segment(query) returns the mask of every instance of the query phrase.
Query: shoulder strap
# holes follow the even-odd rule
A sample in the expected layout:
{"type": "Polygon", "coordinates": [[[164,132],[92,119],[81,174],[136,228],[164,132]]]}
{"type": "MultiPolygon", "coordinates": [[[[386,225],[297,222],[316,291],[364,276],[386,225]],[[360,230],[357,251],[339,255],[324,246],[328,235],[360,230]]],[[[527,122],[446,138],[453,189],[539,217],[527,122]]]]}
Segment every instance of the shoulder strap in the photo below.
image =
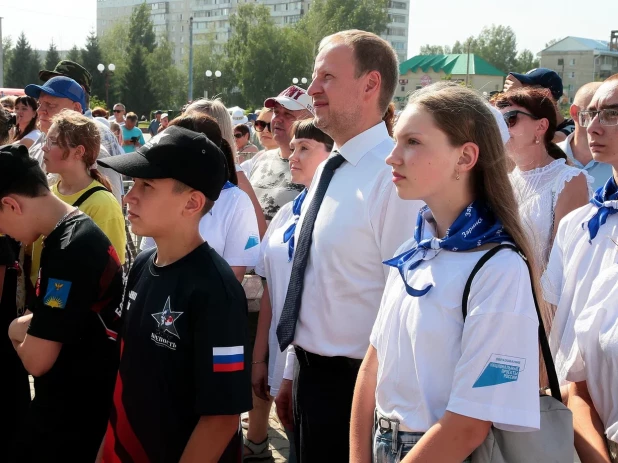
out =
{"type": "MultiPolygon", "coordinates": [[[[536,295],[533,290],[533,298],[538,319],[539,325],[539,339],[542,355],[548,375],[549,385],[552,395],[556,400],[561,401],[561,397],[559,384],[554,364],[546,334],[536,295]]],[[[486,262],[492,257],[500,251],[504,249],[510,249],[518,253],[524,259],[532,282],[532,275],[529,262],[516,246],[509,244],[500,244],[487,252],[477,263],[471,273],[466,283],[463,294],[462,307],[463,320],[465,321],[467,314],[467,306],[471,287],[473,279],[486,262]]]]}
{"type": "Polygon", "coordinates": [[[108,191],[105,187],[101,186],[96,186],[83,193],[72,205],[73,206],[78,208],[91,196],[95,193],[99,191],[108,191]]]}

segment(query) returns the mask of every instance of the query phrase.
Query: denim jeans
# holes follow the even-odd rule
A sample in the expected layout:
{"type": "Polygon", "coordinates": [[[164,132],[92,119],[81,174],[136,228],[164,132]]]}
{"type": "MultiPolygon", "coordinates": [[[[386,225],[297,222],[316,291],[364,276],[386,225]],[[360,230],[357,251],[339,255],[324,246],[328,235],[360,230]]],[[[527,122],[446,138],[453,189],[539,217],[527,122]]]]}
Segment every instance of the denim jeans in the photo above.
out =
{"type": "MultiPolygon", "coordinates": [[[[373,444],[373,463],[399,463],[412,449],[419,441],[424,433],[396,431],[398,432],[389,431],[382,433],[378,427],[375,432],[373,444]]],[[[472,459],[468,458],[462,463],[470,463],[472,459]]]]}

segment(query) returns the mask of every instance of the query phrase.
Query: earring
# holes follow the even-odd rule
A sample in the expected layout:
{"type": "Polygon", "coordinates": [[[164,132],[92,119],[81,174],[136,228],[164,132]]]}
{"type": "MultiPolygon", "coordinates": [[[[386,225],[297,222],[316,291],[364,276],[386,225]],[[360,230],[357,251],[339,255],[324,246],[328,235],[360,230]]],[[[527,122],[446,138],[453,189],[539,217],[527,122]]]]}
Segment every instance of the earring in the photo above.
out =
{"type": "Polygon", "coordinates": [[[535,144],[539,144],[540,142],[539,138],[537,137],[535,137],[535,144]]]}
{"type": "Polygon", "coordinates": [[[456,180],[459,180],[460,179],[460,175],[458,170],[456,173],[456,180]]]}

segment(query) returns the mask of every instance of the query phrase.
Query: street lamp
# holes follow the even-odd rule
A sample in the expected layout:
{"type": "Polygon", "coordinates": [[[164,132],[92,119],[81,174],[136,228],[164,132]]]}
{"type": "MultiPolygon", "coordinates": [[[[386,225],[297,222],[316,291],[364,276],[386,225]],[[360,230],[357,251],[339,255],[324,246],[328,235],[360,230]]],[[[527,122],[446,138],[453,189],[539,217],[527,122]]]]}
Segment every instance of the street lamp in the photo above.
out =
{"type": "Polygon", "coordinates": [[[111,63],[108,66],[107,70],[105,69],[105,65],[103,64],[98,64],[97,68],[99,72],[105,75],[105,81],[106,97],[105,102],[106,100],[106,104],[109,108],[109,79],[114,73],[115,69],[115,65],[111,63]]]}
{"type": "MultiPolygon", "coordinates": [[[[300,82],[304,85],[306,85],[308,81],[308,79],[304,77],[303,76],[300,80],[300,82]]],[[[295,78],[292,79],[293,84],[296,85],[299,83],[299,79],[295,77],[295,78]]]]}
{"type": "Polygon", "coordinates": [[[214,79],[213,77],[213,73],[210,69],[205,72],[205,75],[210,81],[213,88],[212,91],[214,95],[215,93],[215,78],[220,78],[222,74],[221,71],[217,70],[214,73],[214,79]]]}

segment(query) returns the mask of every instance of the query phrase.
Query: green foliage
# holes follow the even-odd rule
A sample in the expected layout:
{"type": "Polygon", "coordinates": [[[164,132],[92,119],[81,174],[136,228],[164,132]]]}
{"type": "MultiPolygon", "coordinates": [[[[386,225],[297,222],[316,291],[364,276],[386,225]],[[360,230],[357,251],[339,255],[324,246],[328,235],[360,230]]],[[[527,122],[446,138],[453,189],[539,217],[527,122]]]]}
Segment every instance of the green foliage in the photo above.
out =
{"type": "Polygon", "coordinates": [[[108,29],[99,39],[99,43],[103,58],[103,63],[107,66],[112,62],[116,67],[115,73],[109,80],[110,85],[109,92],[109,103],[112,105],[119,101],[122,88],[122,75],[126,72],[128,64],[128,56],[126,50],[126,31],[128,27],[128,21],[120,21],[108,29]]]}
{"type": "Polygon", "coordinates": [[[420,51],[419,55],[438,55],[455,53],[449,45],[442,46],[432,45],[427,44],[423,46],[422,45],[420,51]]]}
{"type": "MultiPolygon", "coordinates": [[[[10,62],[11,57],[13,52],[13,42],[11,36],[7,36],[3,38],[2,48],[3,46],[3,61],[4,77],[6,78],[10,62]]],[[[5,84],[6,86],[6,79],[5,84]]]]}
{"type": "Polygon", "coordinates": [[[69,51],[67,55],[67,60],[70,60],[75,62],[79,62],[80,60],[80,52],[77,46],[75,44],[69,51]]]}
{"type": "Polygon", "coordinates": [[[97,69],[98,64],[103,64],[107,67],[108,63],[103,63],[103,57],[99,41],[94,31],[91,31],[88,35],[85,48],[80,51],[81,58],[79,62],[92,76],[93,80],[91,90],[91,95],[95,95],[102,99],[105,97],[105,75],[97,69]]]}
{"type": "Polygon", "coordinates": [[[121,94],[121,99],[128,111],[132,111],[139,115],[143,114],[149,114],[151,104],[157,104],[153,100],[153,96],[149,70],[147,64],[147,51],[145,47],[138,45],[134,45],[129,53],[128,62],[128,67],[122,76],[123,90],[121,94]]]}
{"type": "Polygon", "coordinates": [[[183,72],[173,65],[172,58],[172,48],[166,38],[162,38],[159,42],[155,50],[146,57],[146,63],[150,79],[152,95],[150,97],[150,104],[147,111],[143,113],[148,115],[150,110],[154,108],[180,108],[186,98],[186,78],[183,72]]]}
{"type": "Polygon", "coordinates": [[[101,107],[104,109],[108,110],[107,103],[103,100],[96,97],[98,96],[91,96],[90,101],[90,107],[93,108],[97,107],[101,107]]]}
{"type": "Polygon", "coordinates": [[[45,58],[45,63],[44,68],[47,70],[53,70],[58,63],[61,59],[53,40],[51,42],[45,58]]]}
{"type": "MultiPolygon", "coordinates": [[[[217,95],[223,95],[228,83],[232,81],[231,76],[225,72],[225,61],[222,54],[216,53],[214,37],[214,33],[208,35],[206,41],[199,44],[194,44],[194,63],[193,70],[194,98],[201,98],[206,90],[210,99],[217,95]],[[218,70],[222,72],[222,76],[218,78],[214,76],[214,73],[218,70]],[[205,73],[208,69],[213,73],[212,77],[207,78],[205,73]]],[[[188,69],[188,53],[185,53],[185,64],[184,69],[188,69]]],[[[186,78],[188,82],[188,76],[186,78]]]]}
{"type": "Polygon", "coordinates": [[[520,73],[525,73],[528,71],[539,67],[539,59],[535,58],[531,51],[525,48],[517,57],[517,63],[513,71],[520,73]]]}
{"type": "Polygon", "coordinates": [[[11,88],[23,88],[27,85],[33,83],[39,83],[38,74],[40,67],[40,62],[37,54],[31,47],[22,31],[15,46],[10,53],[10,58],[5,73],[5,86],[11,88]]]}
{"type": "Polygon", "coordinates": [[[150,5],[144,2],[133,8],[129,24],[128,40],[126,40],[128,52],[135,46],[141,46],[145,48],[148,53],[152,53],[156,44],[156,37],[154,32],[153,25],[150,15],[150,5]]]}

